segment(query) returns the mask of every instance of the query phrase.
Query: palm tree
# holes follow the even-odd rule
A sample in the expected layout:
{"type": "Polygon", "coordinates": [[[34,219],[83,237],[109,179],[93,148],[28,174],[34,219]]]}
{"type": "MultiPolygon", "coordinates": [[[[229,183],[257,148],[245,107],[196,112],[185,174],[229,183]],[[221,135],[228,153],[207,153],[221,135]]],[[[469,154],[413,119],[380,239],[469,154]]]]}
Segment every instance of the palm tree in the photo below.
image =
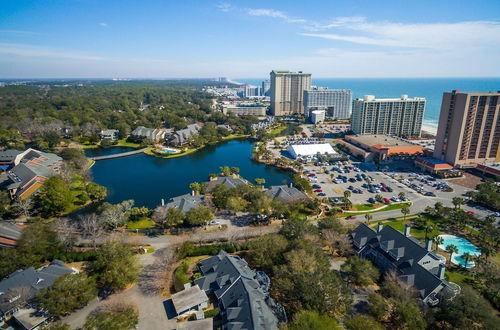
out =
{"type": "Polygon", "coordinates": [[[443,244],[444,240],[441,236],[438,235],[433,238],[433,241],[436,245],[435,251],[439,251],[438,250],[439,245],[443,244]]]}
{"type": "Polygon", "coordinates": [[[451,263],[451,258],[452,260],[453,253],[458,253],[458,249],[455,245],[451,244],[445,248],[445,251],[449,253],[449,258],[448,263],[451,263]]]}
{"type": "Polygon", "coordinates": [[[465,200],[463,198],[459,197],[453,197],[452,200],[452,204],[453,204],[455,208],[460,208],[462,204],[463,205],[465,204],[465,200]]]}
{"type": "Polygon", "coordinates": [[[406,218],[406,214],[407,216],[410,212],[410,210],[408,206],[405,206],[401,208],[401,214],[402,212],[404,219],[403,217],[404,222],[406,218]]]}
{"type": "Polygon", "coordinates": [[[398,195],[398,196],[400,199],[404,198],[406,194],[404,193],[406,192],[400,192],[398,195]]]}
{"type": "Polygon", "coordinates": [[[373,216],[371,214],[367,213],[364,217],[365,217],[367,223],[368,223],[372,220],[373,216]]]}
{"type": "Polygon", "coordinates": [[[352,194],[351,191],[347,190],[345,191],[344,192],[344,197],[347,198],[351,197],[352,194]]]}
{"type": "Polygon", "coordinates": [[[443,203],[441,202],[436,202],[434,206],[435,210],[439,213],[440,213],[443,207],[443,203]]]}
{"type": "Polygon", "coordinates": [[[381,202],[383,199],[382,195],[378,194],[377,193],[374,197],[377,202],[381,202]]]}
{"type": "Polygon", "coordinates": [[[472,257],[472,256],[469,252],[465,252],[461,257],[465,260],[465,264],[464,266],[466,269],[469,262],[472,257]]]}
{"type": "Polygon", "coordinates": [[[427,221],[426,221],[422,229],[424,230],[425,234],[425,238],[427,241],[428,236],[434,229],[431,222],[427,221]]]}

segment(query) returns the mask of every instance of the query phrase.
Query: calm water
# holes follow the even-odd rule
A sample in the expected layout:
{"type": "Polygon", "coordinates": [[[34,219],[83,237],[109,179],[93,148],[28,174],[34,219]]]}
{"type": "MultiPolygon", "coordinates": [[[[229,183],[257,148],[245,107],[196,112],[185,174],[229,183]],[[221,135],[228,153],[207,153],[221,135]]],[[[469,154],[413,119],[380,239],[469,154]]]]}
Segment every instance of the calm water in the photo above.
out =
{"type": "Polygon", "coordinates": [[[131,151],[135,150],[135,148],[129,147],[111,147],[105,148],[97,147],[99,148],[90,149],[86,149],[84,154],[88,157],[93,157],[100,156],[117,154],[131,151]]]}
{"type": "MultiPolygon", "coordinates": [[[[450,91],[455,89],[465,91],[496,91],[500,90],[500,78],[387,78],[341,79],[319,78],[313,80],[313,85],[328,87],[334,89],[352,89],[354,98],[362,97],[363,95],[370,94],[380,98],[389,97],[398,97],[403,94],[407,94],[411,97],[417,96],[427,98],[426,110],[424,117],[424,121],[428,124],[437,124],[439,117],[442,95],[446,91],[450,91]]],[[[237,79],[235,81],[261,86],[262,79],[237,79]]]]}
{"type": "MultiPolygon", "coordinates": [[[[214,146],[208,147],[196,153],[182,157],[167,159],[157,158],[143,154],[109,160],[99,161],[92,167],[91,171],[95,182],[108,188],[108,202],[117,203],[127,199],[134,199],[136,206],[146,206],[152,208],[160,204],[162,198],[166,199],[190,192],[188,185],[193,182],[207,181],[209,173],[218,173],[221,166],[235,166],[240,168],[240,174],[252,183],[255,178],[265,178],[266,186],[281,184],[290,181],[288,172],[254,162],[250,159],[252,147],[252,142],[245,140],[233,140],[214,146]]],[[[112,149],[106,149],[100,151],[110,153],[112,149]]],[[[90,156],[95,151],[88,151],[86,155],[90,156]]]]}

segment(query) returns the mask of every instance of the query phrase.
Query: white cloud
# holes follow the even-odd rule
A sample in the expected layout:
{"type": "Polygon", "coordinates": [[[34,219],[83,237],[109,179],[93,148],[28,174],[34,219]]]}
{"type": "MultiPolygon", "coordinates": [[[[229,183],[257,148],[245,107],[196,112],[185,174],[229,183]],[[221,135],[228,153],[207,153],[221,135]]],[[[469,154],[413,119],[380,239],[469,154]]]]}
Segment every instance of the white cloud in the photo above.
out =
{"type": "Polygon", "coordinates": [[[254,16],[263,16],[267,17],[278,18],[283,20],[289,23],[304,23],[307,21],[304,19],[291,17],[285,14],[281,11],[270,9],[247,9],[246,11],[249,15],[254,16]]]}
{"type": "Polygon", "coordinates": [[[55,49],[31,45],[20,44],[2,43],[0,41],[0,54],[4,54],[21,56],[30,57],[42,57],[49,58],[68,59],[85,60],[98,61],[105,59],[102,57],[79,53],[71,52],[55,49]]]}
{"type": "Polygon", "coordinates": [[[232,4],[226,2],[222,2],[216,5],[216,6],[220,11],[224,12],[228,12],[233,10],[234,8],[232,4]]]}
{"type": "Polygon", "coordinates": [[[108,24],[104,22],[99,23],[99,25],[103,27],[108,27],[108,24]]]}
{"type": "Polygon", "coordinates": [[[336,33],[301,33],[301,35],[326,39],[345,41],[358,44],[415,48],[426,48],[439,50],[448,49],[460,50],[465,47],[496,48],[500,48],[500,22],[490,21],[469,21],[449,23],[416,23],[410,24],[390,22],[369,22],[365,19],[360,17],[336,19],[325,25],[316,25],[316,30],[332,30],[336,33]]]}

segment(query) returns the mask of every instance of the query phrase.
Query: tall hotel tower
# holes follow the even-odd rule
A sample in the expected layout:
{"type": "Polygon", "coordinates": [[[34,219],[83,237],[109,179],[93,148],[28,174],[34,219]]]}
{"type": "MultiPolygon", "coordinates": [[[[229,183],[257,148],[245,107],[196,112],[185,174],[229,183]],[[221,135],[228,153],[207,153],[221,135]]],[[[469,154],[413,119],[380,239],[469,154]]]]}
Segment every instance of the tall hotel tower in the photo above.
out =
{"type": "Polygon", "coordinates": [[[446,91],[443,95],[437,135],[434,152],[434,157],[440,159],[458,167],[473,167],[478,164],[486,162],[500,162],[500,91],[494,92],[461,92],[454,89],[451,93],[446,91]]]}
{"type": "Polygon", "coordinates": [[[421,133],[422,122],[425,109],[426,99],[419,97],[410,98],[406,95],[403,95],[399,98],[388,98],[378,99],[371,95],[365,95],[364,98],[354,100],[352,111],[351,129],[357,134],[383,134],[407,138],[412,137],[419,137],[421,133]]]}
{"type": "Polygon", "coordinates": [[[271,83],[271,115],[278,116],[300,114],[304,113],[303,97],[304,91],[311,88],[311,74],[309,73],[282,71],[273,71],[270,73],[271,83]]]}

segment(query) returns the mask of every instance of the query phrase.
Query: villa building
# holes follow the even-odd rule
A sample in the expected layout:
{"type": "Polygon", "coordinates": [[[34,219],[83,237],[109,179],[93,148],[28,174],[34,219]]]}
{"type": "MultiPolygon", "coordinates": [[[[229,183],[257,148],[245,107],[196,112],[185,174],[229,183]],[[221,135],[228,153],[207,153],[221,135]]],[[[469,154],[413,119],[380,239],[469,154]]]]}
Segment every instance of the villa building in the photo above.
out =
{"type": "Polygon", "coordinates": [[[305,200],[309,199],[309,197],[301,191],[296,188],[292,186],[282,185],[276,186],[271,186],[265,193],[269,196],[274,199],[275,198],[280,200],[286,203],[296,203],[305,200]]]}
{"type": "Polygon", "coordinates": [[[432,252],[432,240],[428,239],[424,247],[418,240],[410,236],[410,226],[406,224],[404,234],[390,226],[383,226],[380,222],[376,230],[369,227],[365,224],[361,224],[350,234],[355,249],[359,257],[367,259],[371,261],[379,268],[382,273],[393,270],[402,281],[415,288],[423,302],[433,306],[439,302],[439,298],[441,294],[447,291],[451,294],[458,289],[457,285],[446,281],[444,277],[445,269],[445,259],[432,252]]]}
{"type": "Polygon", "coordinates": [[[17,242],[20,238],[22,233],[22,228],[12,223],[0,219],[0,248],[11,248],[16,246],[17,242]]]}
{"type": "Polygon", "coordinates": [[[176,293],[171,296],[173,306],[174,306],[177,316],[177,317],[181,317],[186,316],[193,313],[199,312],[203,313],[203,309],[208,307],[208,298],[205,291],[201,290],[197,285],[193,286],[189,286],[189,284],[186,284],[187,287],[183,290],[176,293]]]}
{"type": "Polygon", "coordinates": [[[146,140],[157,141],[164,140],[167,136],[170,131],[164,128],[155,129],[147,128],[143,126],[139,126],[130,133],[131,137],[138,140],[146,140]]]}
{"type": "Polygon", "coordinates": [[[258,272],[250,268],[246,262],[238,256],[232,256],[221,250],[216,256],[201,261],[197,266],[203,277],[195,280],[195,284],[208,294],[215,296],[222,320],[222,329],[261,329],[266,330],[277,329],[279,320],[286,321],[286,316],[283,307],[275,302],[269,295],[270,278],[262,272],[258,272]]]}
{"type": "Polygon", "coordinates": [[[102,140],[117,140],[119,135],[119,130],[115,129],[109,129],[105,130],[101,130],[100,136],[102,140]]]}
{"type": "Polygon", "coordinates": [[[179,130],[175,132],[171,135],[169,139],[169,143],[173,145],[183,145],[189,142],[190,139],[194,136],[198,134],[201,129],[201,126],[197,124],[190,124],[192,125],[188,125],[185,129],[179,130]]]}
{"type": "Polygon", "coordinates": [[[0,151],[0,158],[4,166],[11,167],[4,175],[0,176],[0,188],[4,189],[8,191],[12,199],[18,198],[25,199],[29,198],[42,186],[44,181],[58,173],[62,165],[62,158],[54,154],[42,152],[31,148],[23,152],[15,150],[0,151]]]}
{"type": "Polygon", "coordinates": [[[217,177],[217,178],[206,183],[206,191],[209,192],[213,191],[213,190],[217,185],[221,184],[227,187],[228,188],[235,188],[239,186],[240,185],[246,185],[250,183],[246,180],[242,178],[238,177],[226,176],[222,176],[224,177],[217,177]]]}
{"type": "Polygon", "coordinates": [[[185,213],[186,212],[193,208],[195,208],[205,204],[205,197],[202,195],[198,195],[186,194],[175,197],[171,198],[168,203],[163,206],[166,208],[175,208],[185,213]]]}

